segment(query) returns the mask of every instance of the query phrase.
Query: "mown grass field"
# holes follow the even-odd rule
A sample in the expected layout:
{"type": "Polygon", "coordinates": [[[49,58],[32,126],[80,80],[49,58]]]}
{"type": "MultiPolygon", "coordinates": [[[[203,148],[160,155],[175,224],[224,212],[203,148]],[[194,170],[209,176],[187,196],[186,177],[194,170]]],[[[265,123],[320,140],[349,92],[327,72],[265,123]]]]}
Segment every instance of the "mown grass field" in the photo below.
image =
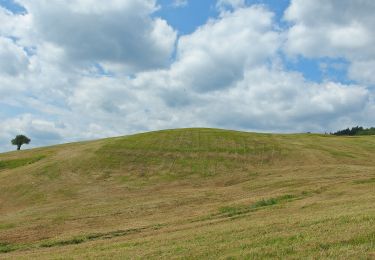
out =
{"type": "Polygon", "coordinates": [[[130,136],[0,154],[0,258],[27,259],[31,258],[46,259],[128,259],[162,258],[209,259],[235,259],[239,258],[258,259],[269,258],[310,259],[375,259],[375,136],[343,137],[309,134],[278,135],[249,133],[212,129],[181,129],[147,133],[130,136]]]}

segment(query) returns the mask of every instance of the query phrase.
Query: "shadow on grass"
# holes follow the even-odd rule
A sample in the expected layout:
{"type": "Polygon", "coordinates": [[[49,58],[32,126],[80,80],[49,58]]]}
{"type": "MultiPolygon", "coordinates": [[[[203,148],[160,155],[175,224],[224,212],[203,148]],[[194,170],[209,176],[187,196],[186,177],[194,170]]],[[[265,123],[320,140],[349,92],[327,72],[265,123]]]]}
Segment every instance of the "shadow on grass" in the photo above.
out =
{"type": "Polygon", "coordinates": [[[0,242],[0,253],[7,253],[19,250],[28,250],[34,248],[49,248],[63,246],[74,245],[101,239],[111,239],[117,237],[125,236],[127,235],[139,233],[147,229],[158,229],[163,225],[155,225],[157,226],[137,228],[124,230],[120,230],[102,233],[95,233],[79,236],[64,240],[53,240],[45,241],[39,244],[14,244],[4,243],[0,242]]]}
{"type": "Polygon", "coordinates": [[[145,227],[143,228],[137,228],[125,230],[120,230],[103,233],[94,233],[82,236],[75,237],[67,240],[51,241],[47,241],[41,244],[40,243],[40,247],[49,247],[64,246],[78,244],[95,240],[104,239],[111,239],[117,237],[138,233],[146,229],[145,227]]]}
{"type": "Polygon", "coordinates": [[[345,240],[329,243],[320,243],[317,248],[319,250],[328,250],[336,248],[345,247],[355,247],[362,246],[362,251],[364,247],[366,249],[368,249],[366,251],[372,252],[375,248],[375,232],[371,232],[369,233],[360,235],[347,240],[345,240]]]}
{"type": "Polygon", "coordinates": [[[368,184],[375,183],[375,178],[371,178],[369,179],[357,180],[353,182],[356,184],[368,184]]]}
{"type": "Polygon", "coordinates": [[[13,245],[8,243],[4,243],[0,242],[0,253],[6,253],[18,250],[20,248],[16,245],[13,245]]]}
{"type": "Polygon", "coordinates": [[[236,206],[228,206],[219,208],[219,210],[220,214],[229,217],[245,214],[256,210],[262,208],[275,205],[280,203],[283,202],[299,198],[297,196],[288,194],[289,195],[285,195],[274,198],[264,199],[261,200],[256,202],[249,206],[242,205],[236,206]]]}

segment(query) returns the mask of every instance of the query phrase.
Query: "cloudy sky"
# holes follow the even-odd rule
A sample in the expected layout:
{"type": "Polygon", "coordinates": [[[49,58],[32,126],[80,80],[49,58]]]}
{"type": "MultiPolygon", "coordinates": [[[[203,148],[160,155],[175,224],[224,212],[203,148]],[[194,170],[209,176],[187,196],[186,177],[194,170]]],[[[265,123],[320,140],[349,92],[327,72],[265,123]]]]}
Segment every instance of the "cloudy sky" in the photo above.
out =
{"type": "Polygon", "coordinates": [[[113,136],[160,129],[186,127],[215,127],[262,132],[327,132],[356,125],[375,126],[375,0],[365,0],[151,0],[0,0],[0,151],[12,150],[10,140],[17,134],[27,134],[32,140],[30,147],[113,136]]]}

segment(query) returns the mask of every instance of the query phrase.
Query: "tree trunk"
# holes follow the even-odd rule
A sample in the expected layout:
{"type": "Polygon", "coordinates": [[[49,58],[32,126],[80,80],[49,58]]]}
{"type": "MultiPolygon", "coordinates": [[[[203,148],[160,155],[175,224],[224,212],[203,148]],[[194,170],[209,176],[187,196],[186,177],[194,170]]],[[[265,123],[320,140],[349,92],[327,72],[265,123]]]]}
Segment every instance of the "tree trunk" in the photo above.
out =
{"type": "Polygon", "coordinates": [[[17,145],[17,150],[20,150],[21,149],[21,145],[17,145]]]}

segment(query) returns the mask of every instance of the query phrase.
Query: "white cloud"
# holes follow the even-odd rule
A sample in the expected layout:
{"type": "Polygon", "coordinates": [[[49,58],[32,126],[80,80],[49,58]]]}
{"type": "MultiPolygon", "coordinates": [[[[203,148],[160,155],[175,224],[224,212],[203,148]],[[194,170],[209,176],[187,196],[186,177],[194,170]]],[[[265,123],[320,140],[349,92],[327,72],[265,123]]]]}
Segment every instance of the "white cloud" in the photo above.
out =
{"type": "Polygon", "coordinates": [[[349,77],[352,79],[357,80],[366,84],[373,85],[375,85],[375,59],[372,60],[358,61],[353,62],[349,70],[349,77]]]}
{"type": "Polygon", "coordinates": [[[302,55],[311,58],[327,57],[336,58],[344,58],[353,64],[354,68],[350,68],[353,79],[365,84],[373,81],[371,77],[375,70],[368,67],[362,74],[357,68],[365,63],[369,64],[375,61],[375,32],[373,29],[375,25],[375,16],[373,15],[375,8],[375,2],[371,0],[354,1],[348,0],[318,0],[312,1],[292,0],[291,4],[285,13],[285,19],[290,22],[292,26],[287,33],[287,41],[285,49],[290,55],[302,55]]]}
{"type": "Polygon", "coordinates": [[[184,36],[179,39],[177,50],[177,60],[172,66],[171,72],[172,76],[178,78],[174,81],[181,81],[185,88],[192,89],[196,91],[208,91],[217,90],[230,87],[232,83],[242,79],[245,68],[262,64],[275,55],[279,46],[280,42],[279,34],[273,30],[272,25],[273,14],[261,7],[252,7],[223,14],[218,20],[212,20],[190,35],[184,36]]]}
{"type": "Polygon", "coordinates": [[[14,15],[0,8],[0,22],[5,20],[6,25],[0,27],[0,46],[0,55],[8,55],[8,68],[0,59],[0,116],[2,120],[0,127],[1,150],[11,149],[8,141],[20,132],[31,136],[33,145],[42,145],[82,139],[90,139],[165,128],[206,126],[261,131],[328,131],[356,124],[374,124],[375,103],[373,92],[362,84],[351,85],[330,81],[316,83],[306,80],[300,73],[288,71],[283,65],[280,55],[283,47],[292,55],[343,57],[350,60],[350,76],[362,83],[374,83],[372,68],[372,34],[368,32],[368,24],[360,19],[350,19],[350,14],[344,14],[348,21],[344,23],[340,17],[331,18],[331,4],[324,8],[311,1],[294,1],[285,17],[294,24],[287,33],[287,45],[283,46],[286,32],[279,31],[272,12],[261,6],[248,7],[241,1],[220,1],[228,6],[221,11],[218,17],[209,21],[190,34],[182,36],[176,41],[176,32],[163,19],[155,17],[156,3],[150,0],[134,0],[130,1],[114,0],[103,2],[91,0],[50,1],[22,0],[29,13],[25,15],[14,15]],[[326,28],[306,10],[322,14],[328,27],[326,28]],[[171,52],[177,54],[174,60],[170,59],[171,52]],[[317,44],[320,37],[324,43],[317,44]]]}
{"type": "Polygon", "coordinates": [[[23,49],[12,42],[12,40],[0,37],[0,74],[6,74],[16,76],[23,72],[27,70],[29,61],[27,56],[23,49]]]}
{"type": "Polygon", "coordinates": [[[86,79],[81,81],[70,100],[72,107],[82,112],[93,121],[104,122],[111,129],[120,129],[126,127],[129,132],[139,129],[145,130],[175,127],[198,126],[212,126],[269,131],[298,131],[334,129],[341,122],[354,122],[354,118],[362,121],[359,116],[371,102],[371,95],[364,87],[353,85],[345,85],[333,82],[315,83],[306,81],[301,74],[288,72],[277,63],[277,51],[280,47],[280,34],[272,29],[272,14],[259,7],[238,10],[211,21],[191,34],[180,38],[177,49],[177,59],[169,69],[140,73],[134,78],[112,78],[86,79]]]}
{"type": "Polygon", "coordinates": [[[121,65],[126,73],[130,73],[141,70],[167,66],[174,47],[176,32],[163,20],[159,18],[151,18],[152,13],[157,10],[156,2],[152,0],[113,0],[100,2],[92,0],[65,1],[29,0],[25,1],[20,0],[32,17],[32,25],[36,31],[38,39],[51,43],[62,49],[71,67],[73,61],[80,64],[105,63],[121,65]]]}
{"type": "Polygon", "coordinates": [[[285,71],[281,69],[271,69],[263,67],[245,71],[245,76],[243,80],[237,83],[235,87],[209,96],[206,100],[207,104],[207,111],[211,114],[205,118],[213,124],[230,128],[251,129],[266,131],[324,131],[324,129],[334,129],[343,120],[353,122],[353,118],[362,113],[365,107],[369,102],[369,93],[364,87],[343,85],[332,82],[318,84],[306,81],[300,74],[285,71]]]}
{"type": "Polygon", "coordinates": [[[31,15],[27,14],[19,15],[15,15],[6,9],[5,9],[0,6],[0,37],[11,38],[16,39],[18,44],[26,47],[34,44],[37,40],[35,37],[35,31],[32,25],[31,20],[31,15]]]}

